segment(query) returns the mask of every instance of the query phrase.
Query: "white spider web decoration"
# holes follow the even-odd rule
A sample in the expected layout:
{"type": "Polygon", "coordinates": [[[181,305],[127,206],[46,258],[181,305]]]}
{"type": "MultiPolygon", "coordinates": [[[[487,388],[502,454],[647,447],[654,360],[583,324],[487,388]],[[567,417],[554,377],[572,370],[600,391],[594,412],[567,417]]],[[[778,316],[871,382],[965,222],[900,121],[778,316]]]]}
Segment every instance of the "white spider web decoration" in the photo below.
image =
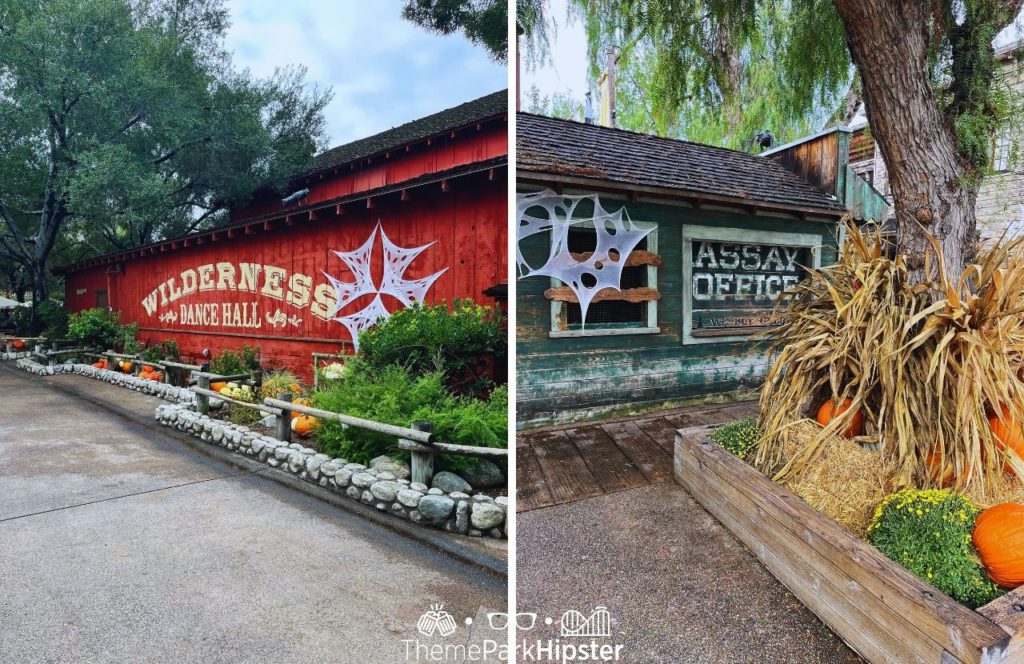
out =
{"type": "Polygon", "coordinates": [[[597,194],[573,196],[560,195],[549,189],[536,193],[517,195],[517,239],[516,256],[519,279],[534,276],[546,276],[555,278],[570,288],[577,297],[581,310],[581,319],[584,327],[589,306],[595,296],[605,288],[620,290],[622,270],[631,252],[652,231],[654,227],[641,228],[634,226],[624,207],[612,213],[603,210],[597,194]],[[568,245],[569,228],[592,224],[594,228],[597,239],[595,251],[587,258],[579,262],[571,255],[568,245]],[[552,235],[547,261],[534,269],[523,257],[520,244],[525,238],[548,232],[552,235]],[[586,218],[574,218],[575,210],[584,199],[593,202],[593,215],[586,218]]]}
{"type": "Polygon", "coordinates": [[[333,251],[348,266],[355,278],[355,282],[343,282],[324,272],[325,276],[336,291],[336,301],[330,317],[348,329],[354,346],[358,351],[358,337],[362,330],[390,317],[391,314],[383,304],[382,296],[387,295],[396,299],[406,307],[422,302],[435,281],[446,272],[447,268],[421,279],[409,280],[404,278],[405,272],[418,255],[435,243],[413,248],[403,248],[396,245],[387,237],[379,221],[370,236],[359,248],[349,252],[333,251]],[[374,283],[371,270],[371,261],[378,233],[381,238],[384,265],[381,283],[378,288],[374,283]],[[338,316],[340,311],[359,297],[372,294],[376,295],[369,305],[349,315],[338,316]]]}

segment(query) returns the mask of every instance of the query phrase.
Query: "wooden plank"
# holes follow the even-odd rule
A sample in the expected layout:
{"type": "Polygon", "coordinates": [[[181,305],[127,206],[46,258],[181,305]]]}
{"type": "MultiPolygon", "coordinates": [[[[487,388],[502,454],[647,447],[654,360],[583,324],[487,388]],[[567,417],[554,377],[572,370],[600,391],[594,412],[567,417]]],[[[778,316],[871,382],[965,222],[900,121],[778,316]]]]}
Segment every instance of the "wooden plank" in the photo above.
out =
{"type": "Polygon", "coordinates": [[[563,431],[546,432],[534,438],[533,447],[538,462],[547,481],[554,505],[602,494],[599,485],[575,446],[563,431]]]}
{"type": "Polygon", "coordinates": [[[998,625],[1012,635],[1010,643],[1006,651],[1007,661],[1024,662],[1024,585],[1008,593],[977,610],[982,615],[998,625]]]}
{"type": "MultiPolygon", "coordinates": [[[[648,287],[638,287],[623,289],[605,288],[599,291],[592,299],[592,303],[604,301],[622,301],[634,303],[654,301],[661,298],[661,294],[657,289],[648,287]]],[[[579,299],[574,291],[568,286],[550,288],[544,291],[544,297],[551,300],[573,303],[578,303],[579,299]]]]}
{"type": "Polygon", "coordinates": [[[639,469],[650,483],[657,483],[669,480],[672,476],[672,459],[658,443],[641,429],[633,422],[623,422],[619,423],[602,424],[601,427],[622,451],[639,469]]]}
{"type": "MultiPolygon", "coordinates": [[[[748,517],[757,507],[749,501],[719,493],[722,483],[701,476],[698,468],[691,468],[692,495],[699,494],[711,504],[704,506],[738,539],[755,554],[770,572],[855,651],[870,662],[882,662],[896,664],[940,664],[943,648],[902,625],[888,624],[871,602],[852,603],[817,568],[803,561],[802,554],[807,551],[794,552],[780,545],[775,533],[768,531],[765,526],[748,517]]],[[[856,584],[852,579],[847,583],[856,584]]]]}
{"type": "Polygon", "coordinates": [[[536,457],[532,446],[528,444],[517,444],[516,451],[516,483],[517,487],[516,508],[518,512],[522,512],[554,504],[554,499],[536,457]]]}
{"type": "MultiPolygon", "coordinates": [[[[865,597],[873,597],[893,615],[904,617],[924,634],[966,662],[999,662],[1008,641],[1005,631],[987,619],[944,595],[883,555],[880,551],[855,537],[749,466],[715,445],[706,443],[706,427],[682,432],[677,440],[676,477],[710,512],[721,511],[720,498],[704,494],[697,481],[715,482],[715,488],[723,494],[740,496],[755,507],[745,516],[749,522],[774,521],[771,531],[785,537],[785,529],[798,541],[806,543],[807,558],[829,560],[856,584],[857,599],[851,603],[862,603],[865,597]]],[[[760,543],[753,551],[759,558],[782,545],[776,539],[760,543]]]]}
{"type": "Polygon", "coordinates": [[[640,470],[616,445],[604,430],[597,426],[586,426],[567,430],[567,434],[576,446],[587,465],[605,493],[624,490],[646,485],[648,481],[640,470]]]}
{"type": "MultiPolygon", "coordinates": [[[[634,250],[627,257],[622,267],[632,267],[645,265],[654,266],[660,266],[662,263],[662,256],[645,250],[634,250]]],[[[569,252],[573,259],[579,262],[587,261],[593,254],[593,252],[569,252]]]]}
{"type": "Polygon", "coordinates": [[[641,421],[637,423],[649,436],[658,442],[669,455],[674,455],[675,437],[677,429],[709,424],[718,422],[706,412],[691,412],[689,413],[678,413],[641,421]]]}

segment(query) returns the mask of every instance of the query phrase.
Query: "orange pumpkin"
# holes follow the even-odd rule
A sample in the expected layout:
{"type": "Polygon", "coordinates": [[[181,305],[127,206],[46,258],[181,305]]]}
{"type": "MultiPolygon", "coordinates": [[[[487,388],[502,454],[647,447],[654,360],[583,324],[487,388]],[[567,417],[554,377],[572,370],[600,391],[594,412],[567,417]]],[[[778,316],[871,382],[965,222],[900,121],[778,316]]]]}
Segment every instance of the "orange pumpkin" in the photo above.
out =
{"type": "MultiPolygon", "coordinates": [[[[997,447],[1002,450],[1009,448],[1024,460],[1024,427],[1012,417],[1007,407],[1003,405],[1000,409],[1000,414],[989,416],[989,424],[997,447]]],[[[1007,463],[1004,467],[1005,472],[1012,473],[1012,467],[1007,463]]]]}
{"type": "Polygon", "coordinates": [[[154,367],[150,365],[143,365],[143,372],[147,373],[151,373],[154,371],[154,367]]]}
{"type": "MultiPolygon", "coordinates": [[[[299,405],[308,407],[312,405],[309,399],[305,398],[296,398],[298,399],[293,399],[291,403],[299,405]]],[[[293,421],[300,417],[304,415],[296,411],[291,411],[291,417],[293,421]]]]}
{"type": "Polygon", "coordinates": [[[227,386],[227,382],[222,381],[220,382],[214,382],[209,385],[211,390],[219,393],[223,388],[227,386]]]}
{"type": "MultiPolygon", "coordinates": [[[[846,399],[837,407],[836,400],[830,400],[824,403],[818,410],[816,418],[817,422],[823,426],[827,425],[834,419],[848,410],[852,405],[852,399],[846,399]]],[[[859,410],[853,413],[849,426],[843,434],[847,438],[852,438],[862,434],[864,421],[863,415],[859,410]]]]}
{"type": "Polygon", "coordinates": [[[940,488],[945,488],[953,484],[955,479],[955,474],[953,464],[950,458],[947,457],[944,465],[942,457],[939,453],[931,453],[926,458],[926,465],[928,469],[930,478],[938,480],[940,488]]]}
{"type": "Polygon", "coordinates": [[[998,585],[1005,588],[1013,589],[1024,584],[1024,505],[1012,503],[1003,503],[984,510],[977,518],[972,538],[975,547],[990,578],[998,585]]]}
{"type": "Polygon", "coordinates": [[[163,382],[163,372],[155,371],[150,374],[150,379],[159,382],[163,382]]]}
{"type": "Polygon", "coordinates": [[[15,339],[12,344],[13,349],[18,350],[23,350],[27,345],[25,341],[21,339],[15,339]]]}
{"type": "Polygon", "coordinates": [[[313,430],[318,421],[315,417],[307,415],[302,415],[292,419],[291,426],[293,432],[300,436],[308,436],[313,430]]]}

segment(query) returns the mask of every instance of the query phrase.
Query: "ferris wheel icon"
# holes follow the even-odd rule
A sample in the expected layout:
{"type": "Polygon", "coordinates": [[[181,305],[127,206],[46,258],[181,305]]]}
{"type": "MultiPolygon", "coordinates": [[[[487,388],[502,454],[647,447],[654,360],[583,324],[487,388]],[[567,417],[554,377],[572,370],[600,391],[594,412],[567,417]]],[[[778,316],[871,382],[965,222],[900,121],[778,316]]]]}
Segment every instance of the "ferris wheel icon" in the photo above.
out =
{"type": "Polygon", "coordinates": [[[579,611],[572,609],[565,612],[561,619],[561,636],[566,637],[607,637],[611,635],[610,620],[610,614],[605,606],[597,606],[589,617],[579,611]]]}

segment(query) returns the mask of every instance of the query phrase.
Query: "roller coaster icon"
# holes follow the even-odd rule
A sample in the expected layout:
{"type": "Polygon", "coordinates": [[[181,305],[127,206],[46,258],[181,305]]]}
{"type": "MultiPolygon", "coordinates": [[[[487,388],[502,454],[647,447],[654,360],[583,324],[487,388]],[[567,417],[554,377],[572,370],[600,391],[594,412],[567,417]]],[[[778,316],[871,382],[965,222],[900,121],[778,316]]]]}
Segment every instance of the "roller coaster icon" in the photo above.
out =
{"type": "Polygon", "coordinates": [[[598,605],[588,617],[579,611],[572,609],[565,612],[561,619],[561,637],[607,637],[611,636],[610,619],[610,614],[606,607],[598,605]]]}

